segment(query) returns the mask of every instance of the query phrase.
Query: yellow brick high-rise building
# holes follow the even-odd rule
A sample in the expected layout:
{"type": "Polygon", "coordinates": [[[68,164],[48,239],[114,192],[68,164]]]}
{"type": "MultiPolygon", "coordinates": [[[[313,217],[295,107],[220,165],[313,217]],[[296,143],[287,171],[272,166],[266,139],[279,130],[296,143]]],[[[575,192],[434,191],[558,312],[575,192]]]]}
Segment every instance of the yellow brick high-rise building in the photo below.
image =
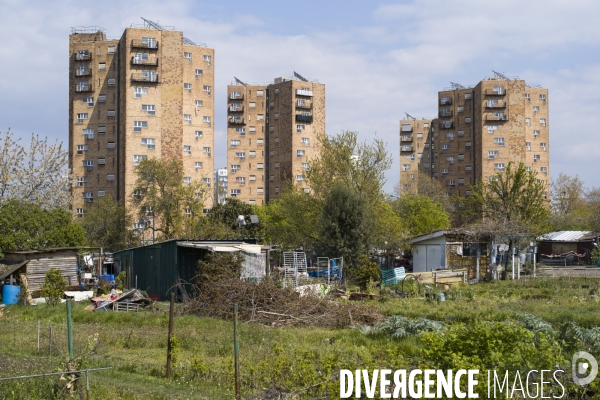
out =
{"type": "Polygon", "coordinates": [[[400,192],[409,190],[411,182],[423,174],[439,181],[443,185],[446,196],[470,196],[469,186],[480,180],[487,180],[495,174],[503,172],[509,162],[524,163],[527,169],[536,171],[539,179],[549,186],[549,110],[548,89],[529,86],[523,80],[510,78],[495,72],[493,77],[480,82],[474,87],[465,87],[455,84],[450,88],[438,93],[438,118],[428,121],[400,120],[400,192]],[[413,129],[419,124],[430,123],[428,132],[416,138],[413,129]]]}
{"type": "Polygon", "coordinates": [[[285,184],[292,182],[308,190],[305,180],[305,172],[309,165],[309,160],[318,154],[317,133],[325,133],[325,85],[315,82],[310,82],[295,72],[292,78],[276,78],[272,84],[254,85],[247,84],[237,79],[234,84],[228,86],[228,141],[229,195],[249,204],[261,204],[271,199],[278,197],[285,184]]]}
{"type": "MultiPolygon", "coordinates": [[[[101,28],[74,28],[70,36],[69,101],[69,165],[77,181],[74,191],[73,212],[83,216],[86,207],[99,198],[110,194],[124,204],[132,198],[135,181],[134,167],[143,159],[153,157],[170,160],[174,158],[182,160],[185,172],[184,181],[203,181],[210,187],[214,168],[214,103],[213,99],[214,75],[214,50],[185,39],[182,32],[166,28],[145,19],[143,27],[126,28],[119,40],[109,40],[101,28]]],[[[212,207],[212,196],[207,196],[205,207],[212,207]]]]}

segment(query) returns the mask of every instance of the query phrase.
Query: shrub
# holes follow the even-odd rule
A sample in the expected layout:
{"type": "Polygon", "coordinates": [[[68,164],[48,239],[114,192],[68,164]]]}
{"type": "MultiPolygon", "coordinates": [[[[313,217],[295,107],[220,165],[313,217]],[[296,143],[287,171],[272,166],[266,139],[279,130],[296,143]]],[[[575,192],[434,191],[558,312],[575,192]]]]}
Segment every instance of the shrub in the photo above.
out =
{"type": "Polygon", "coordinates": [[[47,271],[44,283],[40,287],[41,291],[41,295],[46,299],[47,304],[54,307],[59,304],[62,297],[65,289],[67,285],[67,281],[62,275],[59,269],[52,268],[47,271]]]}
{"type": "Polygon", "coordinates": [[[366,255],[361,255],[356,265],[350,269],[348,273],[351,281],[358,285],[362,291],[366,290],[368,285],[371,280],[380,280],[380,270],[379,266],[376,262],[370,261],[366,255]]]}

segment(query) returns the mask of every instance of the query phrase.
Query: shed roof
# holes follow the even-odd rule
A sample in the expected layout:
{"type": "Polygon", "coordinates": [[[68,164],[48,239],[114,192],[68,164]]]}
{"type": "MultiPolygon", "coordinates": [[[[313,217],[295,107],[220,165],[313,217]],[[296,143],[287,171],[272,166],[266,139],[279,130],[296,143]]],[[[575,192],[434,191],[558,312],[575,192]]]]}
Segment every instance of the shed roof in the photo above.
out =
{"type": "Polygon", "coordinates": [[[177,246],[184,247],[189,247],[205,249],[214,252],[236,252],[241,251],[247,253],[260,254],[264,247],[260,245],[247,244],[242,242],[233,242],[229,243],[217,242],[177,242],[177,246]]]}
{"type": "Polygon", "coordinates": [[[34,250],[18,251],[6,251],[5,254],[40,254],[52,252],[65,251],[71,250],[75,251],[84,250],[96,250],[100,248],[98,247],[77,246],[73,247],[68,247],[46,248],[34,250]]]}
{"type": "Polygon", "coordinates": [[[442,230],[428,234],[422,235],[416,237],[411,240],[411,243],[415,243],[423,241],[428,240],[442,236],[448,233],[448,231],[442,230]]]}
{"type": "Polygon", "coordinates": [[[0,264],[0,281],[16,271],[29,262],[29,260],[23,262],[14,264],[0,264]]]}
{"type": "Polygon", "coordinates": [[[591,231],[558,231],[556,232],[552,232],[545,234],[538,238],[539,241],[568,242],[576,242],[581,240],[588,235],[591,231]]]}

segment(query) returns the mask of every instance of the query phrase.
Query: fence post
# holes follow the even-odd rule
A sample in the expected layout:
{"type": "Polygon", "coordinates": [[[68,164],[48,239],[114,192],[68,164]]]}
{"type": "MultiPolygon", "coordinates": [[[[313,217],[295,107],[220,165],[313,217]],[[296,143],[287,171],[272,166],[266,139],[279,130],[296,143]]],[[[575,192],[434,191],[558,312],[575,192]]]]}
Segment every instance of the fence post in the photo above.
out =
{"type": "Polygon", "coordinates": [[[37,351],[39,354],[40,350],[40,319],[38,319],[37,324],[37,351]]]}
{"type": "Polygon", "coordinates": [[[234,305],[234,316],[233,314],[234,320],[234,356],[235,378],[235,384],[236,400],[241,400],[241,384],[240,379],[239,356],[239,347],[237,334],[238,316],[238,305],[236,302],[234,305]]]}
{"type": "Polygon", "coordinates": [[[52,348],[53,330],[52,326],[50,323],[49,330],[49,354],[53,353],[52,352],[52,348]]]}
{"type": "Polygon", "coordinates": [[[71,360],[74,358],[73,345],[73,333],[72,328],[71,307],[71,301],[67,299],[66,304],[67,318],[68,340],[68,346],[69,356],[71,360]]]}
{"type": "Polygon", "coordinates": [[[166,377],[169,378],[171,377],[171,365],[172,357],[171,350],[172,352],[171,343],[171,339],[173,327],[174,303],[174,291],[171,292],[170,303],[169,317],[168,334],[167,359],[166,372],[166,377]]]}

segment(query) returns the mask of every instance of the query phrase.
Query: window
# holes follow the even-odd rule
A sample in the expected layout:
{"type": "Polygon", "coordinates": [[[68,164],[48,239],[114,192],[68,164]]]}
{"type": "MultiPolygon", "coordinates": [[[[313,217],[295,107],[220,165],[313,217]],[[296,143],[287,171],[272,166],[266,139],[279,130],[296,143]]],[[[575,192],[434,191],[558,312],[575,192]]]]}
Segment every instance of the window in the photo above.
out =
{"type": "Polygon", "coordinates": [[[116,50],[116,46],[108,46],[107,49],[107,54],[115,54],[116,50]]]}
{"type": "Polygon", "coordinates": [[[93,107],[94,105],[94,97],[84,97],[82,100],[83,102],[88,104],[88,107],[93,107]]]}
{"type": "Polygon", "coordinates": [[[91,192],[84,192],[83,191],[82,196],[84,199],[88,199],[89,200],[88,202],[92,200],[93,200],[93,193],[91,192]]]}
{"type": "Polygon", "coordinates": [[[78,113],[77,116],[77,123],[81,124],[86,119],[88,119],[88,113],[78,113]]]}
{"type": "Polygon", "coordinates": [[[134,155],[133,158],[133,164],[134,166],[138,166],[142,160],[148,159],[146,155],[134,155]]]}
{"type": "Polygon", "coordinates": [[[297,175],[296,177],[296,181],[299,182],[305,181],[304,180],[304,175],[297,175]]]}
{"type": "Polygon", "coordinates": [[[115,118],[115,110],[108,110],[107,115],[108,118],[115,118]]]}
{"type": "Polygon", "coordinates": [[[447,183],[447,185],[451,187],[455,187],[456,185],[456,181],[454,180],[448,180],[447,183]]]}
{"type": "Polygon", "coordinates": [[[134,121],[134,132],[141,132],[142,130],[142,128],[147,128],[147,122],[145,121],[134,121]]]}
{"type": "Polygon", "coordinates": [[[454,164],[455,162],[455,160],[453,156],[450,156],[445,159],[451,164],[454,164]]]}
{"type": "Polygon", "coordinates": [[[467,124],[471,123],[471,117],[466,117],[465,119],[465,123],[467,123],[467,124]]]}
{"type": "Polygon", "coordinates": [[[211,117],[209,116],[204,116],[203,118],[203,122],[207,123],[209,127],[210,125],[211,127],[211,117]]]}
{"type": "Polygon", "coordinates": [[[495,163],[493,167],[501,172],[503,172],[505,169],[505,164],[503,163],[495,163]]]}
{"type": "Polygon", "coordinates": [[[540,94],[539,96],[540,100],[546,101],[546,95],[544,94],[540,94]]]}
{"type": "Polygon", "coordinates": [[[440,98],[440,104],[443,105],[451,104],[452,102],[451,97],[447,96],[440,98]]]}
{"type": "Polygon", "coordinates": [[[459,130],[458,132],[458,136],[461,137],[465,136],[464,135],[464,130],[459,130]]]}
{"type": "Polygon", "coordinates": [[[449,144],[445,144],[443,145],[442,146],[442,151],[446,151],[450,149],[450,145],[449,144]]]}
{"type": "Polygon", "coordinates": [[[540,170],[542,173],[547,173],[547,167],[541,167],[540,170]]]}
{"type": "Polygon", "coordinates": [[[230,143],[231,148],[235,148],[239,145],[241,145],[241,140],[231,140],[230,143]]]}
{"type": "Polygon", "coordinates": [[[531,126],[531,119],[529,118],[525,118],[525,123],[529,126],[531,126]]]}
{"type": "Polygon", "coordinates": [[[235,157],[242,158],[240,159],[245,159],[246,155],[245,152],[236,152],[236,153],[235,157]]]}
{"type": "Polygon", "coordinates": [[[458,112],[460,113],[464,112],[464,106],[458,106],[457,109],[458,112]]]}
{"type": "Polygon", "coordinates": [[[471,172],[472,170],[472,166],[466,166],[465,168],[465,172],[471,172]]]}
{"type": "Polygon", "coordinates": [[[424,163],[424,169],[429,169],[430,167],[430,163],[424,163]]]}
{"type": "Polygon", "coordinates": [[[458,180],[458,184],[460,185],[464,185],[465,181],[465,179],[463,178],[459,178],[458,180]]]}
{"type": "Polygon", "coordinates": [[[497,94],[503,94],[505,93],[504,88],[505,87],[499,86],[494,86],[493,88],[493,92],[495,92],[497,94]]]}
{"type": "Polygon", "coordinates": [[[195,78],[198,79],[198,77],[203,75],[203,70],[201,69],[195,69],[195,78]]]}
{"type": "Polygon", "coordinates": [[[544,142],[540,143],[540,147],[544,150],[542,151],[546,151],[546,144],[547,143],[544,142]]]}
{"type": "Polygon", "coordinates": [[[260,120],[264,120],[264,114],[258,114],[257,116],[257,120],[260,121],[260,120]]]}
{"type": "Polygon", "coordinates": [[[494,134],[494,132],[498,129],[498,125],[487,125],[487,129],[489,134],[494,134]]]}
{"type": "Polygon", "coordinates": [[[195,131],[195,139],[197,140],[202,137],[203,137],[203,131],[195,131]]]}
{"type": "Polygon", "coordinates": [[[306,129],[304,128],[307,127],[303,124],[298,124],[297,127],[297,133],[301,133],[301,132],[306,129]]]}
{"type": "Polygon", "coordinates": [[[450,169],[448,168],[443,168],[442,170],[442,174],[446,174],[450,173],[450,169]]]}
{"type": "Polygon", "coordinates": [[[190,124],[192,123],[192,121],[191,114],[184,114],[183,117],[184,121],[187,121],[189,125],[190,124]]]}
{"type": "Polygon", "coordinates": [[[275,165],[275,169],[279,169],[279,162],[276,162],[275,165]]]}
{"type": "Polygon", "coordinates": [[[190,155],[191,155],[192,149],[190,145],[183,145],[183,151],[189,154],[190,155]]]}
{"type": "Polygon", "coordinates": [[[199,161],[196,161],[195,164],[195,170],[202,169],[203,167],[203,163],[199,161]]]}
{"type": "Polygon", "coordinates": [[[251,133],[255,133],[256,131],[256,127],[254,126],[249,126],[249,132],[251,133]]]}
{"type": "Polygon", "coordinates": [[[105,71],[106,69],[106,63],[99,63],[98,65],[98,69],[101,71],[105,71]]]}
{"type": "Polygon", "coordinates": [[[82,164],[83,164],[84,167],[93,167],[94,165],[94,161],[92,160],[83,160],[82,164]]]}
{"type": "Polygon", "coordinates": [[[309,163],[305,162],[304,161],[301,165],[303,169],[308,170],[309,166],[309,163]]]}
{"type": "Polygon", "coordinates": [[[98,133],[101,134],[105,134],[106,132],[106,126],[98,126],[98,133]]]}
{"type": "Polygon", "coordinates": [[[442,121],[440,124],[440,128],[445,129],[447,129],[452,127],[452,121],[442,121]]]}
{"type": "Polygon", "coordinates": [[[249,152],[249,157],[251,158],[255,158],[256,156],[256,151],[252,150],[250,151],[249,152]]]}
{"type": "Polygon", "coordinates": [[[430,145],[429,143],[424,143],[424,148],[427,149],[431,146],[430,145]]]}
{"type": "Polygon", "coordinates": [[[77,154],[83,154],[84,151],[88,150],[88,145],[77,145],[77,154]]]}
{"type": "Polygon", "coordinates": [[[540,135],[540,131],[538,130],[534,130],[534,137],[536,137],[540,135]]]}
{"type": "Polygon", "coordinates": [[[528,166],[526,168],[527,173],[528,171],[529,173],[532,169],[532,167],[528,166]]]}
{"type": "Polygon", "coordinates": [[[184,83],[184,90],[188,90],[189,93],[191,93],[192,88],[192,84],[190,83],[184,83]]]}
{"type": "Polygon", "coordinates": [[[306,137],[302,137],[301,139],[302,143],[306,146],[310,146],[310,138],[306,137]]]}
{"type": "Polygon", "coordinates": [[[101,103],[105,103],[106,101],[106,94],[99,94],[98,98],[98,102],[101,103]]]}
{"type": "Polygon", "coordinates": [[[264,169],[264,163],[257,163],[257,169],[261,170],[264,169]]]}
{"type": "Polygon", "coordinates": [[[504,146],[504,138],[494,138],[494,142],[500,146],[504,146]]]}
{"type": "Polygon", "coordinates": [[[111,87],[116,85],[116,79],[114,78],[109,78],[107,84],[108,82],[108,86],[111,87]]]}
{"type": "Polygon", "coordinates": [[[409,169],[410,169],[411,165],[409,164],[403,164],[402,166],[402,170],[405,171],[409,169]]]}
{"type": "Polygon", "coordinates": [[[147,111],[145,112],[149,113],[147,114],[152,116],[155,115],[155,105],[142,105],[142,111],[147,111]]]}
{"type": "Polygon", "coordinates": [[[465,141],[465,147],[471,147],[471,141],[467,141],[466,143],[465,141]]]}
{"type": "Polygon", "coordinates": [[[271,150],[270,153],[270,157],[274,157],[275,153],[274,150],[271,150]]]}
{"type": "Polygon", "coordinates": [[[471,99],[471,93],[465,93],[465,98],[466,100],[471,99]]]}
{"type": "Polygon", "coordinates": [[[229,167],[231,167],[231,172],[234,173],[238,170],[242,169],[241,168],[241,165],[237,164],[233,164],[229,167]]]}
{"type": "Polygon", "coordinates": [[[143,94],[148,94],[148,88],[142,87],[134,87],[134,98],[141,98],[143,94]]]}
{"type": "Polygon", "coordinates": [[[156,38],[144,37],[142,37],[142,43],[144,43],[145,44],[147,48],[157,48],[156,38]]]}
{"type": "Polygon", "coordinates": [[[77,186],[80,187],[84,186],[85,185],[83,184],[88,182],[88,178],[86,177],[77,177],[76,180],[77,186]]]}
{"type": "Polygon", "coordinates": [[[447,132],[446,135],[447,138],[449,138],[449,140],[454,140],[454,133],[452,132],[447,132]]]}
{"type": "Polygon", "coordinates": [[[94,129],[88,128],[82,130],[83,135],[86,136],[87,139],[93,139],[94,137],[94,129]]]}
{"type": "Polygon", "coordinates": [[[183,180],[184,184],[191,185],[191,177],[183,177],[183,180]]]}
{"type": "Polygon", "coordinates": [[[100,165],[104,166],[106,164],[105,159],[106,158],[98,158],[98,163],[99,167],[100,165]]]}
{"type": "Polygon", "coordinates": [[[264,95],[264,91],[262,90],[257,90],[256,95],[258,97],[263,97],[264,95]]]}
{"type": "Polygon", "coordinates": [[[458,160],[461,161],[465,160],[464,159],[464,154],[459,154],[458,156],[458,160]]]}
{"type": "Polygon", "coordinates": [[[114,150],[115,148],[115,142],[108,142],[107,145],[107,150],[114,150]]]}
{"type": "Polygon", "coordinates": [[[251,182],[255,182],[256,180],[256,176],[254,175],[249,175],[249,181],[251,182]]]}
{"type": "Polygon", "coordinates": [[[498,156],[499,152],[496,150],[489,150],[488,153],[488,159],[492,159],[496,156],[498,156]]]}
{"type": "Polygon", "coordinates": [[[540,124],[544,125],[545,127],[546,123],[546,119],[544,118],[540,118],[540,124]]]}
{"type": "Polygon", "coordinates": [[[150,150],[154,150],[155,148],[155,139],[151,138],[142,138],[141,141],[142,145],[147,145],[148,149],[150,150]]]}
{"type": "Polygon", "coordinates": [[[533,106],[533,112],[535,113],[539,111],[539,106],[533,106]]]}
{"type": "Polygon", "coordinates": [[[534,156],[534,161],[536,161],[540,160],[540,156],[541,155],[537,154],[535,155],[534,156]]]}
{"type": "Polygon", "coordinates": [[[448,108],[444,108],[446,109],[441,109],[440,114],[441,117],[446,117],[451,115],[451,110],[448,108]]]}
{"type": "Polygon", "coordinates": [[[105,197],[105,190],[98,190],[98,196],[99,198],[104,197],[105,197]]]}
{"type": "Polygon", "coordinates": [[[527,150],[531,150],[531,142],[526,142],[526,148],[527,150]]]}
{"type": "Polygon", "coordinates": [[[207,154],[210,158],[211,151],[211,147],[203,147],[203,153],[207,154]]]}
{"type": "Polygon", "coordinates": [[[256,103],[254,102],[249,102],[249,108],[254,108],[256,107],[256,103]]]}
{"type": "Polygon", "coordinates": [[[236,133],[241,134],[239,135],[244,136],[246,131],[245,132],[245,128],[236,128],[236,133]]]}
{"type": "Polygon", "coordinates": [[[209,96],[210,96],[211,90],[211,86],[207,86],[205,85],[203,86],[203,90],[205,93],[206,91],[209,96]]]}
{"type": "Polygon", "coordinates": [[[192,58],[192,53],[190,52],[184,52],[184,55],[183,53],[184,58],[189,59],[191,62],[192,58]]]}
{"type": "Polygon", "coordinates": [[[198,108],[203,106],[203,100],[197,100],[195,101],[196,109],[198,109],[198,108]]]}
{"type": "Polygon", "coordinates": [[[231,189],[231,197],[235,198],[237,196],[235,195],[241,194],[241,189],[231,189]]]}
{"type": "Polygon", "coordinates": [[[203,55],[203,60],[207,62],[210,66],[211,60],[211,56],[209,55],[203,55]]]}
{"type": "Polygon", "coordinates": [[[260,138],[261,139],[257,139],[257,145],[259,146],[263,146],[264,144],[264,139],[260,138]]]}
{"type": "Polygon", "coordinates": [[[297,150],[297,157],[299,158],[305,155],[305,150],[297,150]]]}

